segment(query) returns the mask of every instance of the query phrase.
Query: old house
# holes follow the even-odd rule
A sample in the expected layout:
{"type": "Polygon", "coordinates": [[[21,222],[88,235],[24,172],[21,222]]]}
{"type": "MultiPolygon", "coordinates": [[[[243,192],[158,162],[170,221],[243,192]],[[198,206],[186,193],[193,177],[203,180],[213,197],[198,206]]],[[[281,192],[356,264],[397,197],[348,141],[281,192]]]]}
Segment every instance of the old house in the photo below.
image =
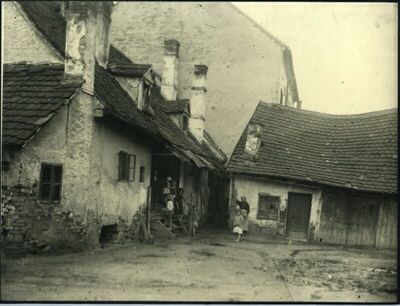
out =
{"type": "Polygon", "coordinates": [[[179,57],[178,78],[179,84],[177,91],[180,97],[189,97],[192,85],[191,79],[194,64],[202,63],[209,67],[207,84],[206,129],[226,154],[230,155],[240,135],[255,109],[258,100],[279,101],[283,104],[301,107],[290,48],[263,29],[229,2],[183,2],[177,3],[165,1],[166,2],[120,2],[115,9],[113,25],[111,32],[111,42],[135,61],[152,64],[155,71],[161,75],[164,67],[164,54],[162,48],[163,41],[172,38],[176,39],[181,43],[179,57]],[[249,100],[250,95],[255,100],[249,100]]]}
{"type": "MultiPolygon", "coordinates": [[[[194,66],[191,78],[194,84],[193,92],[188,101],[161,94],[169,85],[168,70],[162,78],[155,76],[150,65],[134,63],[110,43],[111,16],[113,8],[112,2],[72,1],[68,2],[22,1],[4,3],[3,113],[2,140],[2,210],[3,232],[10,250],[30,250],[48,245],[76,246],[87,244],[97,245],[100,240],[122,240],[137,235],[138,219],[142,217],[144,207],[150,203],[153,209],[157,207],[157,188],[166,176],[172,176],[185,190],[185,195],[200,211],[201,222],[205,222],[208,215],[215,217],[214,212],[223,210],[212,206],[223,201],[215,190],[226,186],[222,167],[225,157],[205,131],[201,123],[205,100],[205,81],[208,67],[201,65],[194,66]]],[[[169,45],[166,41],[165,51],[166,61],[171,57],[169,45]]]]}
{"type": "Polygon", "coordinates": [[[232,174],[231,189],[232,187],[231,210],[235,209],[235,199],[245,195],[252,208],[248,219],[253,227],[282,235],[291,239],[306,239],[351,246],[375,247],[380,248],[397,248],[397,109],[353,115],[331,115],[297,109],[276,104],[260,102],[236,146],[227,168],[232,174]]]}

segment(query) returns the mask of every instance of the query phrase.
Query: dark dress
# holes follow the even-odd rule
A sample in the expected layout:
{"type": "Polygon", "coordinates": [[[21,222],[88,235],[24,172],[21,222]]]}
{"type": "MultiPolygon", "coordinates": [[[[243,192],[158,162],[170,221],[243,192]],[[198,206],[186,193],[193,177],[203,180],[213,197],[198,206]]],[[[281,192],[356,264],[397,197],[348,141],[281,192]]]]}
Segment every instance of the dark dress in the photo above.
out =
{"type": "Polygon", "coordinates": [[[183,211],[184,199],[183,195],[179,195],[179,194],[175,197],[174,206],[174,213],[177,215],[183,215],[183,211]]]}

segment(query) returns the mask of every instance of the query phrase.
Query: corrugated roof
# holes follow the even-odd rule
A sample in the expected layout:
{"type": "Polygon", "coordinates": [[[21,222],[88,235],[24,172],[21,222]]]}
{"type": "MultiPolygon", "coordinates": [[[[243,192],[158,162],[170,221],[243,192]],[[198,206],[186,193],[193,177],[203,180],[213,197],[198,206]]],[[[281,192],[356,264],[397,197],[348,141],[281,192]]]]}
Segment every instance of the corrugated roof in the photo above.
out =
{"type": "Polygon", "coordinates": [[[39,65],[17,64],[3,64],[3,144],[19,146],[24,145],[31,137],[35,135],[44,124],[53,117],[60,107],[70,99],[81,85],[83,81],[75,79],[67,82],[63,81],[64,66],[60,64],[43,64],[39,65]]]}
{"type": "Polygon", "coordinates": [[[244,151],[247,134],[247,128],[243,133],[233,153],[227,169],[235,173],[293,179],[311,183],[315,183],[373,192],[397,193],[397,109],[354,115],[332,115],[296,109],[280,105],[260,102],[249,123],[259,124],[263,126],[260,149],[254,160],[244,151]]]}

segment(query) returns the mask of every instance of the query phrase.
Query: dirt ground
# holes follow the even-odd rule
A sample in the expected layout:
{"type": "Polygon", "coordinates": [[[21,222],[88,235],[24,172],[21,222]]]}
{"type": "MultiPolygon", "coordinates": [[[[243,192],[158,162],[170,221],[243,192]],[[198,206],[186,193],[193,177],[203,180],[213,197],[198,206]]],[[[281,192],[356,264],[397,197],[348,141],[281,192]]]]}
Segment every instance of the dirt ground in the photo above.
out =
{"type": "Polygon", "coordinates": [[[41,301],[45,300],[72,301],[263,301],[354,302],[395,302],[397,286],[397,257],[396,252],[349,249],[338,247],[275,240],[262,234],[250,234],[237,244],[229,233],[220,231],[204,231],[195,237],[182,237],[175,240],[166,239],[157,239],[154,245],[135,243],[108,246],[104,248],[69,254],[54,255],[33,255],[18,259],[2,258],[1,267],[1,300],[6,301],[41,301]]]}

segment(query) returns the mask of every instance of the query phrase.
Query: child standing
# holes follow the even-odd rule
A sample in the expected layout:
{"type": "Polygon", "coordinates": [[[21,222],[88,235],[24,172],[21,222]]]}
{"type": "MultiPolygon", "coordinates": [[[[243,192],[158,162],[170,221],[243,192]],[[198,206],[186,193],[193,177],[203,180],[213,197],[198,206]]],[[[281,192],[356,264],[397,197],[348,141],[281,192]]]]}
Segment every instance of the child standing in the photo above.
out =
{"type": "Polygon", "coordinates": [[[233,233],[238,235],[237,236],[236,242],[239,242],[242,234],[243,234],[243,230],[244,218],[240,209],[238,209],[235,214],[233,222],[234,227],[233,228],[233,233]]]}
{"type": "Polygon", "coordinates": [[[171,194],[166,195],[166,208],[168,220],[169,229],[172,230],[172,218],[174,211],[174,195],[170,193],[171,194]]]}

